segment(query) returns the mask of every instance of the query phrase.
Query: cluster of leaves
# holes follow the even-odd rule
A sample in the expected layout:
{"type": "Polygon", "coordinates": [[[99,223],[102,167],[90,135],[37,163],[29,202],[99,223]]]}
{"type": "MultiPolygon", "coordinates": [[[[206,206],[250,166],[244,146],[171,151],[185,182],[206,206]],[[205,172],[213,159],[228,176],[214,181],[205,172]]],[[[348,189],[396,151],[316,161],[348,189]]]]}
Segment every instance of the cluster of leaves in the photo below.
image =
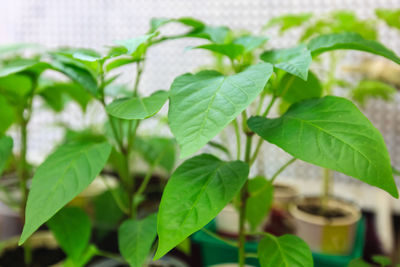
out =
{"type": "MultiPolygon", "coordinates": [[[[66,264],[82,266],[94,255],[101,255],[101,251],[89,243],[91,228],[87,215],[74,208],[64,207],[90,184],[109,162],[119,174],[121,187],[110,192],[116,203],[129,218],[123,221],[118,230],[118,241],[121,254],[131,266],[141,266],[145,261],[158,235],[158,246],[154,259],[159,259],[195,232],[203,228],[236,196],[240,211],[239,264],[244,267],[245,256],[244,249],[245,235],[244,222],[248,221],[253,229],[261,222],[272,201],[273,182],[277,174],[268,179],[261,177],[249,179],[249,171],[263,141],[276,145],[294,157],[286,166],[296,159],[341,172],[384,190],[398,198],[398,192],[393,178],[389,155],[381,134],[350,100],[332,96],[323,97],[323,88],[318,76],[310,70],[311,62],[323,53],[338,50],[358,50],[381,56],[400,64],[400,57],[375,40],[369,40],[358,34],[330,32],[315,37],[305,43],[292,48],[266,50],[261,56],[261,62],[255,64],[247,59],[255,57],[255,51],[266,43],[267,38],[247,34],[237,37],[229,28],[209,26],[194,18],[152,19],[149,33],[136,38],[116,42],[105,55],[86,49],[67,49],[51,52],[51,61],[11,65],[1,69],[0,74],[6,78],[23,73],[34,75],[35,81],[46,68],[63,73],[95,100],[103,105],[108,117],[106,134],[92,136],[90,132],[69,132],[65,143],[58,147],[37,169],[33,177],[26,207],[26,219],[20,243],[24,243],[40,226],[46,222],[68,257],[66,264]],[[139,82],[148,48],[164,41],[178,38],[199,38],[207,40],[207,44],[195,47],[227,57],[232,66],[232,76],[212,70],[204,70],[195,74],[187,73],[176,78],[168,91],[159,91],[143,98],[138,89],[139,82]],[[172,174],[164,190],[158,213],[139,219],[137,215],[138,205],[156,165],[171,173],[174,165],[174,142],[163,138],[140,138],[135,135],[141,121],[155,115],[169,100],[168,121],[170,129],[181,149],[181,158],[185,158],[199,151],[230,124],[236,126],[238,159],[226,161],[210,154],[201,154],[185,160],[172,174]],[[133,90],[124,91],[124,96],[109,102],[108,88],[119,76],[110,76],[110,71],[131,63],[136,64],[136,80],[133,90]],[[141,154],[149,164],[149,171],[138,187],[130,168],[133,149],[141,154]],[[159,30],[168,23],[179,23],[190,29],[186,33],[172,36],[162,36],[159,30]],[[284,103],[284,114],[276,118],[266,117],[277,99],[284,103]],[[240,127],[246,140],[245,152],[241,154],[240,127]],[[248,116],[248,107],[258,100],[257,112],[248,116]],[[252,140],[259,137],[259,145],[253,150],[252,140]],[[269,104],[264,103],[267,96],[271,96],[269,104]],[[238,122],[241,117],[241,128],[238,122]]],[[[312,266],[312,256],[307,244],[296,236],[288,235],[277,238],[269,234],[262,234],[258,249],[258,256],[261,266],[275,266],[297,264],[301,266],[312,266]]],[[[12,143],[7,136],[1,139],[0,160],[9,156],[12,143]]],[[[286,16],[282,24],[285,30],[309,20],[309,16],[302,16],[292,22],[286,16]]],[[[34,82],[33,91],[39,88],[34,82]]]]}

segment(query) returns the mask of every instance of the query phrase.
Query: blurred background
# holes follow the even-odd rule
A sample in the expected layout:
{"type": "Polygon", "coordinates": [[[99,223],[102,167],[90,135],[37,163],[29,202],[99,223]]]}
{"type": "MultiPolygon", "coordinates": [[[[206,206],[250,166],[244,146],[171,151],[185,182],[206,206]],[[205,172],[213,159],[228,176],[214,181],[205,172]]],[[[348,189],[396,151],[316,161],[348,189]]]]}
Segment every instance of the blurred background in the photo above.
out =
{"type": "MultiPolygon", "coordinates": [[[[14,0],[2,2],[0,10],[0,44],[25,43],[37,43],[49,47],[70,46],[102,50],[114,40],[131,38],[144,34],[149,28],[149,20],[154,17],[176,18],[191,16],[212,25],[226,25],[233,29],[245,29],[254,33],[270,36],[267,48],[291,46],[295,44],[301,33],[301,29],[291,30],[281,36],[276,29],[261,30],[270,18],[287,13],[311,12],[319,16],[334,10],[351,10],[361,19],[369,19],[376,22],[380,41],[400,55],[400,32],[388,27],[382,22],[378,22],[375,15],[375,8],[400,8],[400,2],[396,0],[256,0],[249,1],[237,0],[185,0],[40,0],[14,0]]],[[[183,73],[196,70],[212,62],[209,53],[197,50],[185,51],[186,46],[204,43],[200,40],[192,40],[188,43],[186,39],[168,42],[162,46],[157,46],[149,51],[148,59],[141,85],[142,92],[146,95],[160,89],[168,89],[174,78],[183,73]]],[[[29,127],[28,159],[34,163],[40,163],[63,137],[63,130],[54,122],[62,122],[76,129],[105,120],[97,105],[91,104],[86,115],[72,102],[63,113],[55,114],[44,109],[35,112],[29,127]]],[[[400,215],[400,203],[379,190],[335,172],[335,194],[354,201],[361,205],[365,211],[374,212],[381,225],[389,225],[387,211],[391,209],[400,215]]],[[[376,127],[382,132],[392,158],[393,165],[400,168],[400,94],[395,94],[393,100],[388,102],[377,99],[369,100],[363,110],[376,127]]],[[[320,168],[298,161],[283,172],[280,180],[295,184],[301,193],[319,193],[322,173],[320,168]]],[[[270,174],[275,172],[289,157],[273,145],[264,145],[261,155],[253,170],[254,174],[270,174]]],[[[348,73],[349,66],[364,60],[367,55],[356,52],[346,57],[337,70],[337,74],[351,80],[353,75],[348,73]]],[[[380,227],[379,234],[384,250],[393,245],[393,232],[387,227],[380,227]]],[[[126,71],[120,79],[122,83],[133,83],[133,67],[126,67],[126,71]]],[[[168,33],[175,33],[180,30],[179,25],[169,25],[162,30],[168,33]]],[[[145,132],[155,128],[151,120],[140,131],[145,132]]],[[[170,135],[167,127],[156,128],[163,135],[170,135]]],[[[17,131],[11,131],[12,135],[17,136],[17,131]]],[[[18,149],[17,142],[14,149],[18,149]]]]}

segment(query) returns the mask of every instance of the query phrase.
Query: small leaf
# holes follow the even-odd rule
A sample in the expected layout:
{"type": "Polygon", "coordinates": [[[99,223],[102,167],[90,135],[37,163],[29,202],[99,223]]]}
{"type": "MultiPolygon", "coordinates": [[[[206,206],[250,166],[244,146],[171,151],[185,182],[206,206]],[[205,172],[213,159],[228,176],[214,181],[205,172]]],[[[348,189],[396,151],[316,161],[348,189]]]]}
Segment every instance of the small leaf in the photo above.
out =
{"type": "Polygon", "coordinates": [[[205,25],[202,27],[196,28],[191,32],[185,35],[184,37],[190,37],[206,39],[212,41],[213,43],[222,44],[227,40],[229,35],[231,32],[229,28],[225,26],[211,26],[205,25]]]}
{"type": "Polygon", "coordinates": [[[2,136],[4,137],[0,137],[0,178],[1,176],[1,175],[7,162],[12,154],[13,143],[13,139],[11,137],[7,136],[2,136]]]}
{"type": "Polygon", "coordinates": [[[114,60],[113,60],[106,65],[106,67],[105,67],[107,72],[119,67],[124,66],[128,64],[129,64],[133,63],[138,62],[142,59],[134,58],[129,58],[121,57],[114,60]]]}
{"type": "Polygon", "coordinates": [[[143,35],[138,37],[125,40],[118,40],[114,41],[114,43],[125,48],[127,54],[131,54],[131,55],[138,51],[138,50],[142,45],[146,44],[147,41],[154,37],[158,35],[158,32],[154,32],[154,33],[143,35]]]}
{"type": "Polygon", "coordinates": [[[400,9],[384,9],[380,8],[375,10],[375,13],[379,19],[382,19],[388,26],[396,28],[400,30],[400,9]]]}
{"type": "Polygon", "coordinates": [[[19,244],[23,244],[29,237],[36,230],[89,185],[101,171],[107,161],[112,147],[107,143],[73,143],[67,144],[61,146],[44,161],[38,168],[32,180],[32,184],[30,192],[28,196],[26,211],[26,220],[19,244]]]}
{"type": "Polygon", "coordinates": [[[167,100],[169,93],[166,91],[157,91],[148,97],[142,98],[138,97],[126,98],[118,99],[106,106],[106,112],[115,117],[128,120],[139,119],[144,119],[152,116],[156,114],[160,110],[167,100]]]}
{"type": "Polygon", "coordinates": [[[196,74],[185,74],[175,79],[171,87],[170,104],[168,116],[169,124],[172,132],[181,148],[181,157],[185,157],[195,152],[205,145],[246,108],[262,91],[272,73],[272,66],[266,62],[250,67],[244,71],[238,74],[230,76],[224,76],[217,72],[213,71],[203,71],[196,74]]]}
{"type": "Polygon", "coordinates": [[[118,241],[119,249],[121,254],[127,261],[131,267],[142,267],[146,259],[149,255],[152,245],[156,237],[157,231],[157,214],[152,214],[141,220],[137,220],[129,219],[123,222],[118,231],[118,241]]]}
{"type": "Polygon", "coordinates": [[[169,180],[162,197],[159,209],[157,230],[159,238],[158,248],[154,259],[159,259],[169,251],[193,233],[199,230],[212,220],[233,198],[239,191],[248,177],[249,167],[246,163],[239,161],[224,162],[213,156],[206,154],[202,154],[186,161],[178,167],[169,180]]]}
{"type": "Polygon", "coordinates": [[[305,45],[301,45],[292,48],[272,50],[264,52],[261,56],[261,59],[266,62],[273,64],[275,68],[281,69],[289,73],[299,77],[304,80],[307,80],[309,67],[312,60],[310,52],[305,45]]]}
{"type": "Polygon", "coordinates": [[[38,75],[45,70],[51,68],[51,67],[48,63],[35,60],[27,59],[19,59],[21,60],[16,60],[6,65],[1,67],[0,72],[0,77],[5,77],[9,75],[24,72],[30,72],[34,73],[38,75]]]}
{"type": "Polygon", "coordinates": [[[135,142],[135,147],[137,150],[143,157],[151,166],[156,166],[158,165],[165,169],[168,172],[172,171],[175,165],[176,143],[174,139],[161,137],[153,137],[155,136],[147,138],[138,138],[135,142]]]}
{"type": "Polygon", "coordinates": [[[390,258],[382,255],[373,255],[372,257],[372,261],[378,264],[383,267],[386,266],[388,266],[392,264],[392,262],[390,258]]]}
{"type": "Polygon", "coordinates": [[[366,262],[362,259],[360,258],[355,259],[351,260],[348,266],[346,267],[372,267],[372,265],[366,262]]]}
{"type": "Polygon", "coordinates": [[[203,49],[207,50],[224,55],[228,57],[232,60],[236,59],[237,58],[244,53],[245,49],[244,50],[244,46],[237,44],[231,43],[227,43],[229,44],[207,44],[198,46],[193,48],[194,49],[203,49]]]}
{"type": "Polygon", "coordinates": [[[260,47],[266,43],[269,38],[257,36],[245,35],[246,36],[242,36],[234,40],[233,43],[236,44],[240,45],[244,47],[244,52],[247,53],[248,53],[260,47]]]}
{"type": "Polygon", "coordinates": [[[90,237],[91,233],[91,225],[90,220],[88,216],[84,211],[79,208],[75,207],[65,207],[55,214],[47,223],[47,225],[50,229],[54,235],[58,243],[63,250],[74,262],[78,262],[83,255],[89,244],[90,237]]]}
{"type": "Polygon", "coordinates": [[[351,98],[364,107],[369,99],[375,99],[379,98],[385,101],[389,101],[393,100],[393,98],[397,90],[392,86],[386,83],[382,82],[378,80],[363,80],[351,91],[351,98]]]}
{"type": "Polygon", "coordinates": [[[8,129],[15,121],[17,116],[16,113],[15,107],[9,103],[3,95],[0,95],[0,107],[1,105],[0,119],[1,123],[0,124],[0,133],[1,135],[5,133],[8,129]]]}
{"type": "Polygon", "coordinates": [[[313,261],[312,254],[307,244],[303,240],[296,236],[292,235],[285,235],[278,237],[268,234],[260,241],[258,247],[258,252],[257,252],[261,267],[277,267],[275,266],[290,267],[294,266],[301,267],[313,267],[313,261]]]}
{"type": "Polygon", "coordinates": [[[382,56],[399,64],[400,64],[400,60],[395,53],[387,48],[377,41],[369,40],[364,39],[361,35],[353,33],[340,33],[338,34],[332,34],[322,35],[317,37],[313,39],[308,43],[308,47],[311,52],[311,56],[316,56],[326,52],[341,49],[347,49],[363,51],[382,56]]]}
{"type": "Polygon", "coordinates": [[[317,77],[310,71],[308,77],[307,81],[304,80],[290,74],[289,73],[284,76],[280,82],[276,94],[281,97],[282,99],[288,103],[292,104],[304,100],[312,98],[317,98],[321,97],[323,93],[323,89],[317,77]]]}
{"type": "Polygon", "coordinates": [[[312,15],[312,13],[302,13],[298,14],[287,14],[280,16],[272,18],[264,27],[264,29],[270,28],[271,27],[278,26],[281,34],[288,30],[292,28],[301,26],[302,25],[306,22],[311,19],[312,15]]]}
{"type": "Polygon", "coordinates": [[[274,188],[271,182],[264,177],[259,176],[248,180],[248,187],[249,197],[246,203],[246,218],[249,223],[252,230],[255,231],[260,224],[266,217],[270,209],[273,199],[273,192],[274,188]]]}
{"type": "Polygon", "coordinates": [[[250,118],[248,122],[250,129],[269,142],[278,146],[296,158],[326,168],[338,171],[385,190],[393,196],[398,198],[398,191],[393,178],[389,155],[385,143],[381,134],[353,103],[346,99],[338,97],[328,96],[323,98],[307,100],[292,105],[286,113],[281,117],[274,119],[259,117],[250,118]]]}
{"type": "Polygon", "coordinates": [[[27,96],[32,92],[32,79],[27,75],[22,73],[18,74],[14,74],[3,77],[0,77],[0,93],[8,99],[10,103],[15,103],[13,104],[19,105],[23,104],[26,100],[27,96]]]}

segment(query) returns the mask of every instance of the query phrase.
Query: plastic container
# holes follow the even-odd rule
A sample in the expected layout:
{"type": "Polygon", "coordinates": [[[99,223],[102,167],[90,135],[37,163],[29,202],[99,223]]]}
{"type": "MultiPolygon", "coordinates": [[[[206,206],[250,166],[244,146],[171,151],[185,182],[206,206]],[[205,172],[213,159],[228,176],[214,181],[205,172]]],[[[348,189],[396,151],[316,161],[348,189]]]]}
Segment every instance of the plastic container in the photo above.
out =
{"type": "MultiPolygon", "coordinates": [[[[238,256],[237,248],[230,246],[223,242],[209,235],[202,231],[199,231],[192,235],[192,241],[200,247],[203,266],[208,267],[216,264],[237,262],[238,256]]],[[[313,253],[314,263],[314,267],[342,267],[347,266],[352,259],[361,257],[363,250],[365,238],[365,220],[361,219],[357,225],[356,238],[353,251],[349,255],[341,256],[320,254],[318,253],[313,253]]],[[[248,242],[246,245],[246,251],[249,253],[257,253],[257,242],[248,242]]],[[[258,259],[252,258],[247,258],[246,264],[259,267],[258,259]]],[[[216,228],[214,220],[204,228],[214,232],[216,228]]]]}

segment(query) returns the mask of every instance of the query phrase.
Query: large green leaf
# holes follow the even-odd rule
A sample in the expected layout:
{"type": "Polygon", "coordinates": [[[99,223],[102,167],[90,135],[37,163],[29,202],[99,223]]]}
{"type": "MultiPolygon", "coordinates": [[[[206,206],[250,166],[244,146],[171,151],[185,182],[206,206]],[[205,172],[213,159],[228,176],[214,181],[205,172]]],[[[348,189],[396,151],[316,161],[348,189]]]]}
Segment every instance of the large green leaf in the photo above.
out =
{"type": "Polygon", "coordinates": [[[157,233],[157,214],[152,214],[143,219],[139,220],[129,219],[123,222],[118,231],[118,239],[119,249],[121,254],[129,264],[132,267],[142,267],[146,259],[149,255],[152,245],[156,237],[157,233]]]}
{"type": "Polygon", "coordinates": [[[156,137],[152,137],[144,138],[137,138],[135,142],[135,147],[137,150],[143,157],[151,166],[156,166],[158,165],[165,169],[168,172],[172,171],[175,165],[176,155],[176,149],[177,149],[175,140],[170,138],[160,137],[156,137]]]}
{"type": "Polygon", "coordinates": [[[382,56],[395,62],[400,65],[400,58],[391,50],[390,50],[380,43],[376,41],[364,39],[361,35],[354,33],[340,33],[338,34],[332,34],[322,35],[317,37],[313,39],[308,43],[308,47],[311,52],[311,56],[316,56],[322,53],[335,50],[342,49],[347,49],[363,51],[382,56]]]}
{"type": "Polygon", "coordinates": [[[206,144],[245,109],[262,91],[272,73],[272,66],[267,63],[263,63],[251,67],[238,74],[230,76],[224,76],[217,72],[211,71],[203,71],[196,74],[185,74],[175,79],[171,87],[169,112],[168,116],[170,128],[181,148],[181,157],[185,157],[195,152],[206,144]]]}
{"type": "Polygon", "coordinates": [[[87,143],[74,143],[62,145],[43,162],[38,168],[33,178],[30,192],[28,196],[26,211],[26,220],[19,244],[24,243],[31,234],[36,230],[89,185],[101,171],[107,161],[112,147],[107,143],[87,143]]]}
{"type": "Polygon", "coordinates": [[[13,139],[11,137],[7,136],[2,136],[4,137],[0,137],[0,178],[1,176],[1,175],[7,162],[12,154],[13,143],[13,139]]]}
{"type": "Polygon", "coordinates": [[[278,266],[283,267],[313,267],[313,261],[312,254],[307,244],[303,240],[296,236],[292,235],[284,235],[280,237],[276,237],[267,233],[266,235],[260,242],[258,246],[258,256],[261,267],[274,267],[278,266]]]}
{"type": "Polygon", "coordinates": [[[270,209],[273,199],[273,194],[274,188],[271,182],[264,177],[259,176],[249,180],[248,187],[249,197],[246,203],[246,218],[250,225],[251,229],[255,231],[262,222],[266,217],[270,209]]]}
{"type": "Polygon", "coordinates": [[[247,179],[249,171],[249,166],[245,163],[240,161],[224,162],[213,156],[208,154],[202,154],[186,161],[178,167],[169,180],[162,197],[159,210],[157,228],[159,239],[158,249],[155,256],[155,260],[160,258],[194,232],[199,230],[212,220],[227,204],[239,191],[247,179]]]}
{"type": "Polygon", "coordinates": [[[266,62],[273,64],[275,68],[281,69],[285,71],[301,78],[304,80],[307,80],[310,65],[312,60],[310,52],[305,45],[301,45],[292,48],[272,50],[264,52],[261,56],[261,59],[266,62]]]}
{"type": "Polygon", "coordinates": [[[343,98],[331,96],[323,97],[325,98],[308,100],[292,105],[282,117],[271,119],[260,117],[249,118],[248,124],[251,129],[265,140],[278,146],[295,157],[313,164],[338,171],[356,178],[362,181],[385,190],[395,197],[398,197],[397,188],[393,179],[390,158],[385,143],[381,134],[353,103],[343,98]]]}
{"type": "Polygon", "coordinates": [[[137,119],[144,119],[152,116],[156,114],[160,110],[167,100],[169,93],[165,91],[157,91],[150,96],[145,98],[137,97],[126,98],[118,99],[106,106],[106,111],[111,115],[115,117],[128,120],[137,119]]]}
{"type": "Polygon", "coordinates": [[[91,225],[90,220],[88,216],[84,211],[79,208],[75,207],[65,207],[58,212],[47,222],[47,226],[48,226],[54,235],[58,243],[63,250],[72,261],[78,262],[83,255],[89,244],[90,237],[91,233],[91,225]]]}

